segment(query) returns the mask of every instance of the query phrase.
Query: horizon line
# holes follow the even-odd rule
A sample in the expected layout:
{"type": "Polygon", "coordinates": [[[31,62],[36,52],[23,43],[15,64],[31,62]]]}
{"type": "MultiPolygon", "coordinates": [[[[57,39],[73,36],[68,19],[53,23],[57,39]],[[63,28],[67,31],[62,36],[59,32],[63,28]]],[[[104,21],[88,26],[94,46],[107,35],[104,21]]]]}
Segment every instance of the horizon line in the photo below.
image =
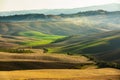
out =
{"type": "Polygon", "coordinates": [[[50,8],[47,8],[43,9],[45,8],[41,9],[27,9],[15,10],[10,10],[0,11],[1,12],[14,12],[25,11],[38,10],[54,10],[67,9],[71,9],[84,8],[97,6],[105,5],[116,4],[120,4],[120,3],[111,3],[107,4],[103,4],[99,5],[94,5],[81,7],[68,8],[52,8],[54,9],[50,8]]]}

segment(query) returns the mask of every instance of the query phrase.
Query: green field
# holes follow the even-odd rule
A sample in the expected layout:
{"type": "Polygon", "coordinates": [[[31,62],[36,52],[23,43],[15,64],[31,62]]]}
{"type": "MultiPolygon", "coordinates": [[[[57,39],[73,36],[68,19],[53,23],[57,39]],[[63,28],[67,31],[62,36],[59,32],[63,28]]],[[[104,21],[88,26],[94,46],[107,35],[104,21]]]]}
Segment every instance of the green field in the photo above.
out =
{"type": "Polygon", "coordinates": [[[64,38],[65,36],[52,35],[44,34],[40,32],[34,31],[28,31],[24,32],[20,32],[19,35],[22,36],[35,39],[37,40],[23,42],[21,44],[28,46],[34,46],[41,45],[48,44],[58,39],[64,38]]]}

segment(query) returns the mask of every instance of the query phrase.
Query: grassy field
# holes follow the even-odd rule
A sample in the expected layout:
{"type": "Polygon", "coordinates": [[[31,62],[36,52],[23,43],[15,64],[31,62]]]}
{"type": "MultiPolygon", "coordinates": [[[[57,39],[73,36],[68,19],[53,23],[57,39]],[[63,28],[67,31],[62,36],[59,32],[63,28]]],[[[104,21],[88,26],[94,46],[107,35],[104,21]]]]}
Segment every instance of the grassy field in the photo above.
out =
{"type": "Polygon", "coordinates": [[[3,80],[120,80],[120,70],[109,68],[105,68],[101,69],[86,69],[82,70],[70,69],[51,69],[35,70],[29,70],[13,71],[0,71],[0,79],[3,80]]]}
{"type": "Polygon", "coordinates": [[[18,70],[22,70],[37,69],[74,69],[87,68],[87,66],[90,67],[88,66],[94,67],[96,68],[97,66],[93,63],[95,62],[91,61],[87,58],[83,56],[73,56],[62,54],[51,54],[43,53],[43,51],[41,50],[34,50],[33,49],[34,53],[20,53],[22,54],[14,53],[10,53],[0,52],[0,70],[5,71],[18,70]]]}
{"type": "Polygon", "coordinates": [[[27,31],[29,32],[25,31],[27,32],[20,32],[17,36],[5,35],[0,35],[0,48],[17,48],[21,47],[25,46],[23,47],[27,46],[28,47],[40,45],[48,44],[58,39],[65,37],[65,36],[51,35],[45,34],[35,31],[27,31]]]}
{"type": "Polygon", "coordinates": [[[58,39],[66,37],[64,36],[52,35],[44,34],[40,32],[34,31],[28,31],[24,32],[20,32],[19,35],[22,36],[30,38],[38,39],[34,41],[30,41],[22,42],[20,43],[27,46],[35,46],[39,45],[48,44],[58,39]]]}
{"type": "Polygon", "coordinates": [[[93,63],[95,62],[91,61],[87,58],[83,56],[62,54],[51,54],[43,53],[43,50],[36,49],[33,49],[34,53],[29,54],[25,54],[11,53],[0,52],[0,80],[119,80],[120,78],[120,70],[116,69],[109,68],[97,69],[98,67],[93,63]]]}
{"type": "Polygon", "coordinates": [[[24,32],[20,32],[19,35],[28,37],[32,38],[43,39],[52,39],[52,40],[64,37],[65,36],[52,35],[44,34],[40,32],[34,31],[28,31],[24,32]]]}

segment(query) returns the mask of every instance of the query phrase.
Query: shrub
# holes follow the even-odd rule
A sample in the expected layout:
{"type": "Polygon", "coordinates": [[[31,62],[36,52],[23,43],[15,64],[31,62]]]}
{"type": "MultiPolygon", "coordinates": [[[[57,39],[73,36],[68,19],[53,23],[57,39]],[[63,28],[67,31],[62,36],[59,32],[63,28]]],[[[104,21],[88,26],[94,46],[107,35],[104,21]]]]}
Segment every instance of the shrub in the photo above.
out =
{"type": "Polygon", "coordinates": [[[73,55],[73,54],[68,52],[67,55],[73,55]]]}
{"type": "Polygon", "coordinates": [[[120,69],[120,65],[118,63],[112,62],[99,61],[97,61],[96,64],[101,68],[106,68],[107,67],[120,69]]]}
{"type": "Polygon", "coordinates": [[[43,48],[43,53],[47,53],[48,51],[48,49],[47,48],[43,48]]]}
{"type": "Polygon", "coordinates": [[[30,50],[20,49],[0,49],[1,52],[5,52],[16,53],[32,53],[34,52],[30,50]]]}

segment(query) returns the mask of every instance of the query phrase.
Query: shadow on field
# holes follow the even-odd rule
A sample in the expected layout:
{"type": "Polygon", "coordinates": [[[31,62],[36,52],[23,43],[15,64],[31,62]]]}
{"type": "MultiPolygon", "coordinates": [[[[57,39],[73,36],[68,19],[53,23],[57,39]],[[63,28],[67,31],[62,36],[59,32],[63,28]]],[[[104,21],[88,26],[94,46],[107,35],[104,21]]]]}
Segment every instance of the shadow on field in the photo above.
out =
{"type": "Polygon", "coordinates": [[[80,68],[85,65],[89,65],[92,63],[68,63],[54,62],[42,62],[28,61],[11,61],[13,62],[5,61],[1,61],[0,64],[0,71],[6,71],[19,70],[23,70],[38,69],[76,69],[80,68]]]}

